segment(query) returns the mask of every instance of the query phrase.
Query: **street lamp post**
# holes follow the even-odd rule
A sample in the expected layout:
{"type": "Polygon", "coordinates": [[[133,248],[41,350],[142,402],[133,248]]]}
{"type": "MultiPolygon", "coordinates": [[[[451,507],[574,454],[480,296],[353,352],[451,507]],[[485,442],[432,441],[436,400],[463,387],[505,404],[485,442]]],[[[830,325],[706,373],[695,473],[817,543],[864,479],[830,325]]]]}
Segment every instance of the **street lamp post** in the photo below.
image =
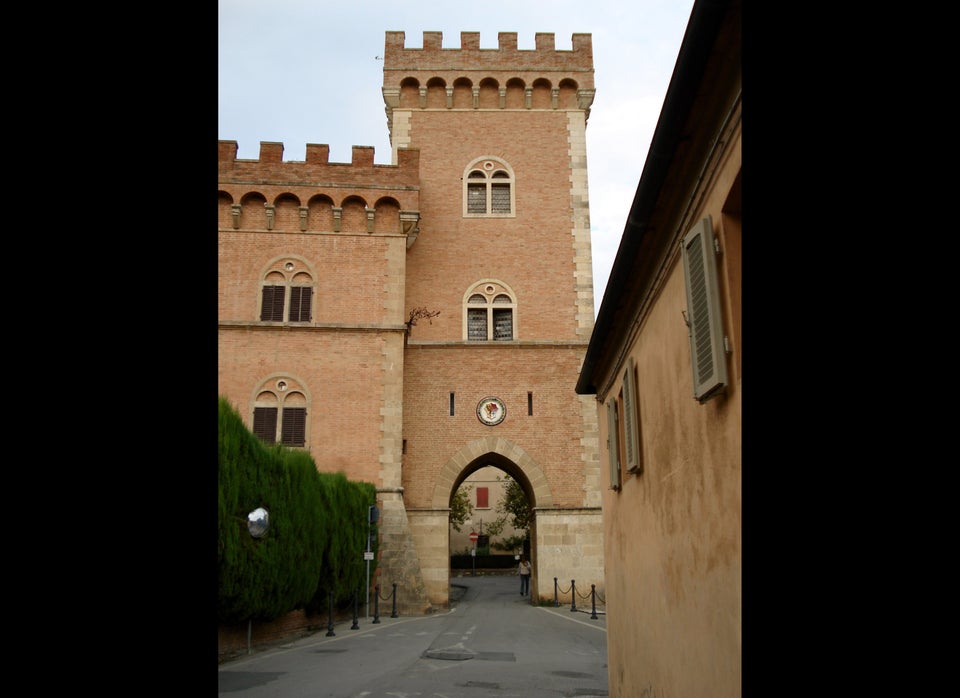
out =
{"type": "MultiPolygon", "coordinates": [[[[269,513],[264,507],[259,507],[247,514],[247,525],[249,534],[255,539],[261,539],[266,533],[269,527],[269,513]]],[[[248,629],[247,636],[248,654],[252,654],[252,619],[248,619],[248,629]]]]}
{"type": "Polygon", "coordinates": [[[365,610],[366,618],[369,618],[370,582],[370,563],[372,559],[371,541],[372,533],[372,528],[377,522],[379,518],[379,510],[375,504],[368,507],[368,532],[365,558],[366,562],[366,603],[365,610]]]}

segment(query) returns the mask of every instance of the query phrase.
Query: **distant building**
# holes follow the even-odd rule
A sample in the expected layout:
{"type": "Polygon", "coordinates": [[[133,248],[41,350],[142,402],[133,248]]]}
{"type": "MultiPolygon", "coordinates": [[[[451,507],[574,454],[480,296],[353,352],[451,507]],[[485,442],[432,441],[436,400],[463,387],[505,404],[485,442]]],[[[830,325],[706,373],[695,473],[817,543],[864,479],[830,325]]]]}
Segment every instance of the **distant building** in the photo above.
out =
{"type": "Polygon", "coordinates": [[[450,554],[462,553],[473,548],[474,544],[470,539],[470,533],[475,532],[480,536],[488,536],[491,545],[490,554],[501,554],[510,555],[522,552],[522,546],[514,550],[499,550],[494,544],[519,536],[523,536],[524,532],[512,527],[510,514],[506,514],[507,520],[500,534],[489,536],[489,526],[501,515],[496,509],[506,495],[506,483],[503,471],[493,467],[486,467],[475,472],[465,479],[461,487],[469,490],[469,499],[473,508],[473,513],[469,522],[462,525],[459,532],[451,528],[450,533],[450,554]]]}
{"type": "Polygon", "coordinates": [[[601,448],[608,646],[609,696],[620,698],[655,696],[730,698],[741,696],[741,354],[741,5],[739,0],[696,0],[596,321],[576,393],[596,396],[601,448]]]}

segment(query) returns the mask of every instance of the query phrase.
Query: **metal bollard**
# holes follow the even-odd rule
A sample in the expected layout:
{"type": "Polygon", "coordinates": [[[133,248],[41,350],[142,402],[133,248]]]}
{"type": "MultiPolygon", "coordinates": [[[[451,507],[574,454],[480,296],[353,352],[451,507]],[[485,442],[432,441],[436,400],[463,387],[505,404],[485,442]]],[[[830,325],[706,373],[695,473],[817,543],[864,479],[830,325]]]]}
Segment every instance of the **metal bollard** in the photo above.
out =
{"type": "Polygon", "coordinates": [[[354,592],[353,617],[353,623],[350,629],[359,629],[358,620],[358,601],[359,589],[354,592]]]}
{"type": "Polygon", "coordinates": [[[393,600],[391,618],[398,618],[397,609],[397,583],[393,583],[392,587],[393,589],[393,600]]]}
{"type": "Polygon", "coordinates": [[[596,599],[595,584],[591,584],[592,609],[591,619],[598,619],[596,611],[596,599]]]}
{"type": "Polygon", "coordinates": [[[374,610],[374,620],[371,622],[374,624],[380,624],[379,613],[379,606],[380,584],[375,585],[374,610]]]}
{"type": "Polygon", "coordinates": [[[557,577],[554,577],[554,604],[556,608],[560,606],[558,598],[558,586],[557,577]]]}
{"type": "Polygon", "coordinates": [[[329,601],[328,602],[329,613],[328,618],[328,632],[326,633],[326,637],[335,636],[333,618],[334,620],[333,599],[333,593],[331,590],[328,597],[329,601]]]}
{"type": "Polygon", "coordinates": [[[571,612],[577,611],[576,604],[576,597],[575,580],[571,579],[571,612]]]}

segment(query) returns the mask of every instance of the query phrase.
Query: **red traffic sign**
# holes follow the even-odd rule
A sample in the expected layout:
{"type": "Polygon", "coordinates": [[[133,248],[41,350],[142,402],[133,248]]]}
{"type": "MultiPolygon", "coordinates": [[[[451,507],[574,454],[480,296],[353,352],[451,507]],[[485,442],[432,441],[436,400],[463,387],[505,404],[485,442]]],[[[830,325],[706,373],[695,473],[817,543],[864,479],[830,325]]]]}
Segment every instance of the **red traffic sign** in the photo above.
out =
{"type": "Polygon", "coordinates": [[[471,542],[477,542],[478,538],[478,534],[474,531],[472,531],[469,536],[471,542]]]}

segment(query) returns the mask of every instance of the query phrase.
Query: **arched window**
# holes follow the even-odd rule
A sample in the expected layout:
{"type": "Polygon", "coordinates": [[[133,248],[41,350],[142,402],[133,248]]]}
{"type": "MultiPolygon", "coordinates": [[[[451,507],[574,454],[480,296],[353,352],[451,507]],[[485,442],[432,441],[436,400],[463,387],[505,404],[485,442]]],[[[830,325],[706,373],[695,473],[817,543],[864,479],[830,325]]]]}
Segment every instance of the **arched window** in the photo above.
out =
{"type": "Polygon", "coordinates": [[[513,293],[504,284],[494,281],[484,281],[477,284],[465,295],[464,310],[464,337],[469,341],[510,341],[516,338],[516,305],[513,293]]]}
{"type": "Polygon", "coordinates": [[[515,215],[515,189],[513,172],[503,161],[492,157],[482,157],[474,161],[466,168],[463,179],[464,187],[463,216],[468,217],[511,217],[515,215]]]}
{"type": "Polygon", "coordinates": [[[290,257],[274,260],[264,274],[262,285],[260,309],[260,320],[267,322],[311,322],[311,317],[314,282],[313,275],[302,260],[290,257]]]}
{"type": "Polygon", "coordinates": [[[270,444],[280,443],[292,447],[305,447],[308,442],[308,425],[307,420],[309,397],[307,392],[298,380],[286,375],[274,375],[263,382],[256,392],[254,399],[253,426],[252,432],[264,442],[270,444]]]}

